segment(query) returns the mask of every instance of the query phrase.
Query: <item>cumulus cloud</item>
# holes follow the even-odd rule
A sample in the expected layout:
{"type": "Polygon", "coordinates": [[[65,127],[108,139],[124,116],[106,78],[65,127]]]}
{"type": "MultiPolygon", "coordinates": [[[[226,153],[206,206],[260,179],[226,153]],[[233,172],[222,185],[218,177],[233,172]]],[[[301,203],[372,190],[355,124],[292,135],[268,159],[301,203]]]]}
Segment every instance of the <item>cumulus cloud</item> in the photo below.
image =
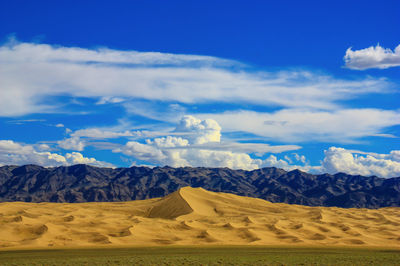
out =
{"type": "Polygon", "coordinates": [[[78,137],[70,137],[72,138],[67,138],[63,140],[57,141],[58,146],[66,150],[72,150],[83,151],[85,146],[86,146],[85,142],[83,141],[78,137]]]}
{"type": "Polygon", "coordinates": [[[260,160],[253,160],[248,154],[242,153],[236,153],[228,151],[219,151],[203,149],[191,149],[188,147],[181,146],[180,148],[164,148],[156,146],[157,139],[146,144],[142,144],[134,141],[127,142],[124,147],[114,150],[114,152],[122,152],[122,153],[153,164],[160,165],[169,165],[174,167],[193,166],[222,167],[227,167],[235,169],[244,169],[251,170],[259,168],[260,160]]]}
{"type": "Polygon", "coordinates": [[[297,169],[307,172],[311,172],[318,173],[320,172],[320,166],[312,166],[307,163],[306,158],[304,155],[300,155],[296,153],[292,153],[291,155],[286,155],[285,154],[284,159],[279,159],[274,155],[270,155],[265,159],[261,163],[260,167],[274,167],[284,169],[288,171],[294,170],[297,169]]]}
{"type": "Polygon", "coordinates": [[[55,166],[78,164],[83,163],[92,165],[96,166],[107,167],[113,167],[113,165],[109,163],[98,161],[94,158],[89,158],[85,157],[80,153],[76,152],[68,153],[65,156],[47,151],[42,151],[46,146],[39,145],[37,149],[34,145],[18,143],[11,140],[0,140],[0,165],[14,165],[35,164],[48,167],[55,166]]]}
{"type": "Polygon", "coordinates": [[[256,135],[269,138],[274,140],[296,142],[306,142],[310,140],[324,142],[353,142],[362,137],[371,136],[379,136],[384,137],[385,135],[380,134],[385,128],[400,124],[400,111],[396,110],[393,111],[368,108],[362,109],[343,109],[335,111],[327,111],[303,109],[283,109],[272,113],[248,111],[240,111],[217,113],[198,114],[200,118],[208,117],[214,119],[223,127],[225,131],[235,131],[250,132],[256,135]]]}
{"type": "Polygon", "coordinates": [[[62,149],[82,151],[84,147],[90,145],[102,149],[114,149],[119,145],[115,143],[95,142],[92,140],[103,140],[115,138],[142,139],[146,139],[146,144],[150,144],[160,148],[167,148],[189,146],[190,143],[190,149],[203,149],[219,151],[224,151],[228,150],[233,152],[252,153],[261,156],[266,153],[278,153],[301,149],[301,146],[295,145],[271,145],[263,143],[242,143],[226,140],[221,143],[221,128],[215,120],[209,119],[202,120],[190,115],[185,115],[180,119],[175,128],[168,131],[160,131],[138,130],[134,131],[128,130],[120,130],[123,128],[130,127],[126,125],[106,128],[90,128],[78,130],[69,133],[70,137],[57,142],[62,149]]]}
{"type": "Polygon", "coordinates": [[[271,155],[265,159],[264,162],[264,166],[270,167],[274,167],[278,168],[287,169],[290,167],[290,162],[288,161],[286,161],[290,158],[285,158],[287,160],[280,159],[278,159],[275,155],[271,155]]]}
{"type": "Polygon", "coordinates": [[[33,146],[35,147],[35,148],[40,151],[47,151],[51,150],[51,147],[47,144],[38,144],[33,146]]]}
{"type": "Polygon", "coordinates": [[[167,148],[180,147],[184,147],[189,145],[189,141],[180,137],[178,137],[166,136],[168,137],[156,138],[152,141],[148,139],[146,142],[148,143],[146,144],[155,144],[153,145],[159,148],[167,148]]]}
{"type": "Polygon", "coordinates": [[[322,163],[321,171],[324,172],[333,173],[342,172],[350,174],[367,176],[374,175],[387,178],[400,176],[400,150],[396,150],[392,151],[388,154],[383,154],[369,153],[357,151],[347,150],[343,148],[331,147],[325,151],[325,157],[322,163]]]}
{"type": "Polygon", "coordinates": [[[287,161],[280,159],[278,160],[276,156],[272,155],[262,161],[262,159],[252,158],[249,154],[240,152],[235,152],[227,150],[217,150],[207,149],[204,147],[201,149],[194,149],[189,146],[182,146],[178,148],[162,148],[158,147],[152,142],[142,144],[134,141],[130,141],[123,147],[114,150],[114,152],[119,152],[156,165],[167,165],[175,167],[191,166],[196,167],[227,167],[233,169],[239,169],[252,170],[264,167],[278,167],[288,170],[297,169],[310,170],[306,165],[290,165],[287,161]]]}
{"type": "MultiPolygon", "coordinates": [[[[145,143],[140,143],[136,141],[129,141],[122,147],[114,149],[113,152],[124,154],[146,162],[158,165],[169,165],[174,167],[191,166],[226,167],[237,169],[244,169],[251,170],[266,166],[279,165],[271,161],[252,158],[247,152],[253,153],[264,154],[268,152],[279,152],[300,149],[298,145],[289,145],[271,146],[267,144],[245,143],[221,143],[221,128],[215,120],[209,119],[202,120],[192,116],[184,116],[177,125],[175,132],[179,132],[185,134],[181,137],[169,136],[151,139],[147,139],[145,143]]],[[[290,167],[287,162],[284,166],[287,168],[290,167]]]]}
{"type": "Polygon", "coordinates": [[[109,167],[113,167],[112,164],[97,161],[95,158],[91,158],[85,157],[80,153],[78,152],[74,152],[70,153],[67,153],[65,156],[66,160],[70,166],[70,164],[87,164],[97,166],[109,167]]]}
{"type": "MultiPolygon", "coordinates": [[[[213,119],[201,119],[191,116],[184,116],[178,124],[175,130],[188,133],[180,137],[174,136],[168,136],[151,139],[147,139],[144,144],[136,141],[129,141],[124,145],[112,150],[116,153],[121,153],[153,165],[169,165],[174,167],[191,166],[224,167],[251,170],[266,167],[275,167],[287,170],[299,169],[307,172],[320,173],[332,173],[343,172],[356,175],[376,175],[382,177],[389,177],[400,176],[400,151],[395,150],[387,154],[380,154],[349,150],[342,148],[331,147],[325,151],[325,155],[320,165],[310,165],[305,156],[297,153],[286,154],[282,159],[271,153],[277,153],[300,149],[300,146],[293,145],[271,146],[267,144],[251,143],[221,142],[221,126],[213,119]],[[266,159],[256,158],[266,154],[266,159]],[[251,156],[252,152],[256,156],[251,156]]],[[[373,113],[368,115],[373,118],[373,113]]],[[[330,126],[327,130],[333,130],[330,126]]]]}
{"type": "Polygon", "coordinates": [[[356,50],[353,51],[351,48],[348,48],[344,57],[345,65],[348,68],[358,70],[362,70],[369,69],[373,68],[384,69],[392,67],[400,66],[400,44],[392,51],[391,49],[382,47],[378,44],[379,45],[369,47],[364,49],[356,50]]]}
{"type": "Polygon", "coordinates": [[[191,143],[196,144],[202,144],[212,142],[220,142],[221,134],[221,128],[218,123],[214,120],[210,119],[201,120],[189,115],[185,115],[180,121],[175,130],[178,132],[188,132],[192,133],[191,137],[191,143]]]}
{"type": "Polygon", "coordinates": [[[383,79],[367,78],[359,80],[340,80],[328,75],[317,74],[307,71],[256,72],[242,67],[240,63],[208,56],[180,55],[131,51],[122,51],[107,49],[94,49],[72,48],[42,44],[24,43],[3,44],[0,49],[0,116],[16,116],[36,112],[53,112],[60,109],[59,105],[51,105],[45,98],[50,96],[67,95],[74,97],[89,97],[97,99],[99,104],[112,103],[133,99],[168,101],[187,104],[210,102],[247,103],[265,106],[300,107],[330,109],[337,107],[336,101],[351,98],[361,94],[387,91],[389,84],[383,79]]]}

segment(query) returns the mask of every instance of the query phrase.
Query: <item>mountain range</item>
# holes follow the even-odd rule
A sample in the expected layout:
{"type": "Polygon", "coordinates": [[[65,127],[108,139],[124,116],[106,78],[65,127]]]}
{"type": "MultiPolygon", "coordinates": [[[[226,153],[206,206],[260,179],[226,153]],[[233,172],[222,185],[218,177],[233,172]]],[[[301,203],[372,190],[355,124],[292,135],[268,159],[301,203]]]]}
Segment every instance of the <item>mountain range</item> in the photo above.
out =
{"type": "Polygon", "coordinates": [[[78,165],[47,168],[35,165],[13,166],[0,166],[0,202],[16,201],[31,202],[114,202],[147,199],[166,196],[182,187],[201,187],[210,191],[230,193],[238,195],[259,198],[274,202],[315,206],[332,206],[348,208],[376,208],[394,206],[400,206],[400,177],[387,179],[371,176],[349,175],[344,173],[315,175],[296,170],[288,172],[282,169],[274,168],[264,168],[250,171],[221,168],[188,167],[174,168],[168,166],[151,168],[145,167],[115,168],[100,168],[82,164],[78,165]]]}

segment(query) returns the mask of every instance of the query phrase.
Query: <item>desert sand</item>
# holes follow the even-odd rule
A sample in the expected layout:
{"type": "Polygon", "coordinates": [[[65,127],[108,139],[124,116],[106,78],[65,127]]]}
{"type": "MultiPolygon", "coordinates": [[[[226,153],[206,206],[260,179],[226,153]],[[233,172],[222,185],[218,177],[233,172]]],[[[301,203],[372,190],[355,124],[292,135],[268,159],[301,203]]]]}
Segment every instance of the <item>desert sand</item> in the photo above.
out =
{"type": "Polygon", "coordinates": [[[59,247],[107,246],[114,247],[120,246],[185,245],[306,245],[331,246],[371,246],[400,247],[400,208],[362,209],[345,209],[333,207],[311,207],[268,202],[260,199],[244,197],[226,193],[217,193],[198,188],[185,187],[163,198],[127,202],[67,203],[35,203],[13,202],[0,203],[0,248],[5,249],[59,247]]]}

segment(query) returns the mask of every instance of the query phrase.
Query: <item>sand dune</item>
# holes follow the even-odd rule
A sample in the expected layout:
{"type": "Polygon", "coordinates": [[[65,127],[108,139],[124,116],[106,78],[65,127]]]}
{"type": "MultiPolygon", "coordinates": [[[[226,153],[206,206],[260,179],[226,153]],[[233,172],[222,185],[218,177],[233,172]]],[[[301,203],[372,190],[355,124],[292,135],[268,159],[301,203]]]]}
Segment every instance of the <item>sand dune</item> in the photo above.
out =
{"type": "Polygon", "coordinates": [[[0,248],[100,246],[167,245],[200,245],[204,244],[223,245],[323,245],[331,246],[336,245],[400,247],[400,208],[364,209],[348,209],[304,206],[273,203],[259,199],[242,197],[231,194],[210,192],[203,189],[186,187],[163,198],[126,202],[98,203],[30,203],[14,202],[0,203],[0,248]]]}

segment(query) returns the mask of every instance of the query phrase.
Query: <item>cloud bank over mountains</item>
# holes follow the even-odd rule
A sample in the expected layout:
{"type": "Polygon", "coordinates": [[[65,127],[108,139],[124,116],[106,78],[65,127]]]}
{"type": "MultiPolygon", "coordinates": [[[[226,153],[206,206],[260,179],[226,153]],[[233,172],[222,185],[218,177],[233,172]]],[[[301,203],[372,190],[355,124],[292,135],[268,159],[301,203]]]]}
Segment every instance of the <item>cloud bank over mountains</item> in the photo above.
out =
{"type": "Polygon", "coordinates": [[[300,149],[302,147],[295,145],[270,146],[267,144],[254,145],[254,143],[221,143],[221,128],[217,122],[211,119],[201,120],[191,116],[184,116],[180,121],[175,130],[176,132],[187,133],[186,136],[179,137],[169,136],[151,139],[147,139],[145,144],[134,141],[127,142],[125,146],[120,148],[114,149],[113,152],[125,154],[156,165],[169,165],[174,167],[193,166],[226,167],[234,169],[243,169],[250,170],[257,169],[263,166],[263,160],[251,158],[248,153],[267,153],[274,152],[276,153],[300,149]]]}
{"type": "Polygon", "coordinates": [[[325,151],[325,157],[322,163],[322,170],[329,173],[344,172],[349,174],[369,176],[374,175],[382,177],[396,177],[400,176],[400,150],[394,150],[389,153],[391,154],[384,154],[368,153],[364,152],[347,150],[342,148],[331,147],[325,151]]]}
{"type": "MultiPolygon", "coordinates": [[[[0,140],[0,165],[13,165],[36,164],[49,167],[54,166],[68,165],[79,164],[89,164],[94,166],[107,167],[114,167],[110,163],[98,161],[94,158],[90,158],[84,157],[81,153],[77,152],[66,153],[64,156],[54,152],[48,151],[43,151],[42,145],[31,145],[27,144],[17,143],[11,140],[0,140]]],[[[48,150],[49,148],[46,144],[44,149],[48,150]]]]}
{"type": "MultiPolygon", "coordinates": [[[[119,153],[140,161],[145,162],[149,165],[167,165],[175,167],[193,166],[222,167],[228,167],[234,169],[252,170],[264,167],[277,167],[287,170],[300,169],[304,171],[315,173],[333,173],[342,172],[357,175],[388,177],[400,176],[400,150],[394,150],[387,154],[368,153],[360,151],[347,150],[343,148],[331,147],[325,151],[325,156],[320,165],[313,166],[309,164],[305,156],[294,152],[279,159],[271,153],[279,153],[287,151],[295,151],[302,148],[296,145],[284,145],[272,146],[265,144],[230,142],[221,142],[221,126],[213,119],[201,120],[192,116],[184,116],[180,121],[172,133],[180,133],[180,137],[168,135],[163,137],[147,138],[143,143],[131,140],[122,145],[113,144],[109,148],[114,153],[119,153]],[[265,159],[255,158],[248,154],[256,154],[260,157],[264,154],[269,154],[265,159]]],[[[47,144],[33,145],[17,143],[10,140],[0,140],[0,165],[13,164],[18,165],[32,163],[47,166],[71,165],[81,163],[104,167],[114,167],[112,164],[85,157],[80,152],[70,152],[63,155],[55,152],[45,151],[51,149],[47,144]]],[[[121,135],[138,136],[138,132],[116,132],[93,130],[72,132],[72,139],[80,141],[76,136],[94,136],[86,132],[95,132],[96,139],[106,139],[121,135]]],[[[65,142],[57,142],[60,148],[68,150],[78,148],[71,146],[65,146],[65,142]]],[[[92,143],[88,140],[87,145],[98,145],[98,143],[92,143]]],[[[131,165],[138,165],[135,161],[131,165]]]]}

